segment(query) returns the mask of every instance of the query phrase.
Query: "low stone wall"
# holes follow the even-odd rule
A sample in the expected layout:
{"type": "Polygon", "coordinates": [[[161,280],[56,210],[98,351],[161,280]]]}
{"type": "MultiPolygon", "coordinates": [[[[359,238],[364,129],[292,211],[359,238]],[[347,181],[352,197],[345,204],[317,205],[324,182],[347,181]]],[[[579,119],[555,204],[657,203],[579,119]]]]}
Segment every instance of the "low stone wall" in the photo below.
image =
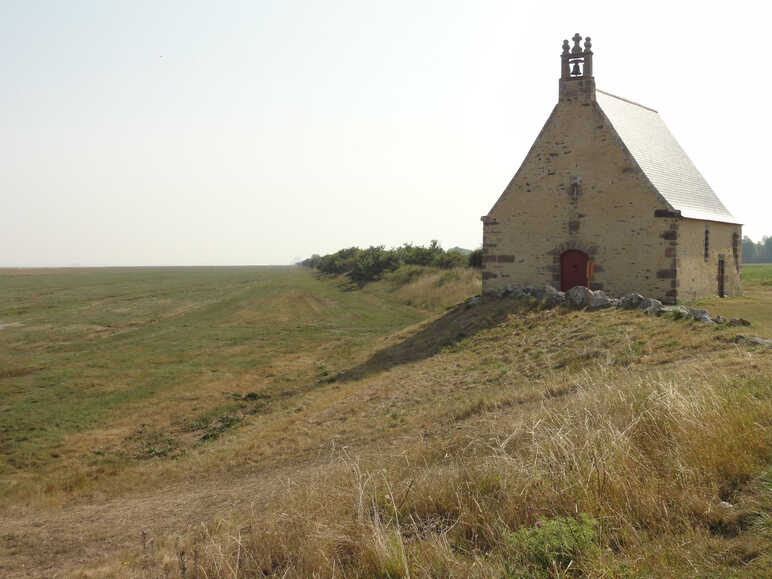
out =
{"type": "MultiPolygon", "coordinates": [[[[730,327],[751,326],[750,322],[741,318],[734,318],[727,320],[720,316],[713,317],[706,310],[690,308],[682,305],[667,306],[657,299],[646,297],[638,293],[630,293],[620,297],[611,297],[601,290],[591,290],[582,286],[573,287],[566,292],[559,291],[550,285],[545,286],[507,287],[496,294],[500,297],[533,298],[546,308],[563,306],[581,309],[595,310],[613,307],[630,310],[640,310],[649,315],[660,315],[671,312],[676,319],[689,319],[712,325],[726,325],[730,327]]],[[[738,334],[737,341],[772,347],[772,340],[738,334]]],[[[471,298],[475,301],[480,298],[471,298]]]]}

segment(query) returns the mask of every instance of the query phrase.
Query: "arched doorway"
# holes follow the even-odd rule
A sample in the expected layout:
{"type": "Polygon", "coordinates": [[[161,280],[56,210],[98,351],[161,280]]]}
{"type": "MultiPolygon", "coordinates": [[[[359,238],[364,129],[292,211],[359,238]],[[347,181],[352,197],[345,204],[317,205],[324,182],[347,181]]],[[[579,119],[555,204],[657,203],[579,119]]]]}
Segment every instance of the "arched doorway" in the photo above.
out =
{"type": "Polygon", "coordinates": [[[561,256],[561,291],[566,291],[575,286],[588,286],[588,255],[578,250],[572,249],[564,252],[561,256]]]}

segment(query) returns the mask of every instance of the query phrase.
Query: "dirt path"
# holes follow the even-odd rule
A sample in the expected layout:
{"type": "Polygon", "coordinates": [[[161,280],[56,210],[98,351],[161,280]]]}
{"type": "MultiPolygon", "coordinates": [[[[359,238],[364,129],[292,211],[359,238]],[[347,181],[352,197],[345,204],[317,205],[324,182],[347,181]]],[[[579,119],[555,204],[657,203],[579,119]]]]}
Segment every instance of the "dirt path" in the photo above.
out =
{"type": "MultiPolygon", "coordinates": [[[[77,574],[84,567],[93,568],[106,559],[116,558],[128,552],[141,553],[143,531],[150,537],[165,538],[171,535],[183,533],[217,516],[239,511],[245,512],[264,504],[289,473],[274,470],[237,476],[227,481],[219,480],[192,481],[107,500],[68,505],[55,509],[13,507],[0,515],[2,528],[0,539],[0,575],[4,577],[65,577],[77,574]]],[[[304,469],[292,468],[293,479],[317,466],[311,464],[304,469]]]]}

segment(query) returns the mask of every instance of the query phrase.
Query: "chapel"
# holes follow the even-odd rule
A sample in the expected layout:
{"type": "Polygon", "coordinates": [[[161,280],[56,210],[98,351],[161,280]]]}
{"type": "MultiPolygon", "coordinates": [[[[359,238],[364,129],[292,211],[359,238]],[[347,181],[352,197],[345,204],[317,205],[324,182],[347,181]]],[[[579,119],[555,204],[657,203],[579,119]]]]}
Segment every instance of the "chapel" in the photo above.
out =
{"type": "Polygon", "coordinates": [[[610,296],[637,292],[669,304],[711,296],[736,296],[741,294],[741,225],[728,211],[667,128],[656,110],[595,88],[591,39],[575,34],[572,41],[563,40],[558,101],[517,172],[488,214],[483,217],[483,293],[498,293],[507,288],[549,284],[562,291],[578,285],[606,291],[610,296]]]}

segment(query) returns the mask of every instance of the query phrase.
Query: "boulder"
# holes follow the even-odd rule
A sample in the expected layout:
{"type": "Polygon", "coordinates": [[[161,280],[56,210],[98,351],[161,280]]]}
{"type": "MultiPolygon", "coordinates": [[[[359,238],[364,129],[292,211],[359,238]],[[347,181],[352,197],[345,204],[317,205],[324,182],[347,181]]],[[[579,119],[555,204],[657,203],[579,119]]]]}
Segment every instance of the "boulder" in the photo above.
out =
{"type": "Polygon", "coordinates": [[[689,317],[690,317],[697,321],[705,323],[710,323],[710,324],[714,323],[712,318],[706,310],[698,309],[688,309],[689,317]]]}
{"type": "Polygon", "coordinates": [[[664,307],[661,301],[653,298],[644,298],[642,302],[639,305],[639,309],[643,310],[648,315],[659,315],[664,311],[664,307]]]}
{"type": "Polygon", "coordinates": [[[664,306],[664,312],[670,312],[675,314],[676,318],[682,318],[689,317],[689,309],[682,305],[675,306],[664,306]]]}
{"type": "Polygon", "coordinates": [[[737,319],[738,318],[733,318],[729,320],[728,324],[730,327],[745,326],[750,326],[751,324],[750,322],[746,320],[741,318],[737,319]]]}
{"type": "Polygon", "coordinates": [[[595,291],[590,290],[588,291],[589,301],[589,309],[593,310],[611,307],[614,305],[614,300],[605,294],[603,291],[599,290],[595,291]]]}
{"type": "Polygon", "coordinates": [[[640,305],[645,299],[641,294],[635,293],[630,293],[620,298],[618,303],[618,307],[625,309],[638,309],[640,305]]]}
{"type": "Polygon", "coordinates": [[[542,289],[540,300],[546,307],[554,307],[565,302],[566,298],[565,293],[556,289],[552,285],[547,285],[542,289]]]}
{"type": "Polygon", "coordinates": [[[723,317],[719,315],[720,316],[716,316],[713,320],[716,324],[724,324],[726,321],[723,317]]]}
{"type": "Polygon", "coordinates": [[[583,286],[574,286],[565,292],[566,302],[570,305],[577,308],[582,308],[589,305],[589,296],[590,290],[583,286]]]}
{"type": "Polygon", "coordinates": [[[737,334],[735,341],[738,342],[745,342],[751,344],[772,348],[772,339],[764,339],[757,336],[746,336],[741,334],[737,334]]]}

